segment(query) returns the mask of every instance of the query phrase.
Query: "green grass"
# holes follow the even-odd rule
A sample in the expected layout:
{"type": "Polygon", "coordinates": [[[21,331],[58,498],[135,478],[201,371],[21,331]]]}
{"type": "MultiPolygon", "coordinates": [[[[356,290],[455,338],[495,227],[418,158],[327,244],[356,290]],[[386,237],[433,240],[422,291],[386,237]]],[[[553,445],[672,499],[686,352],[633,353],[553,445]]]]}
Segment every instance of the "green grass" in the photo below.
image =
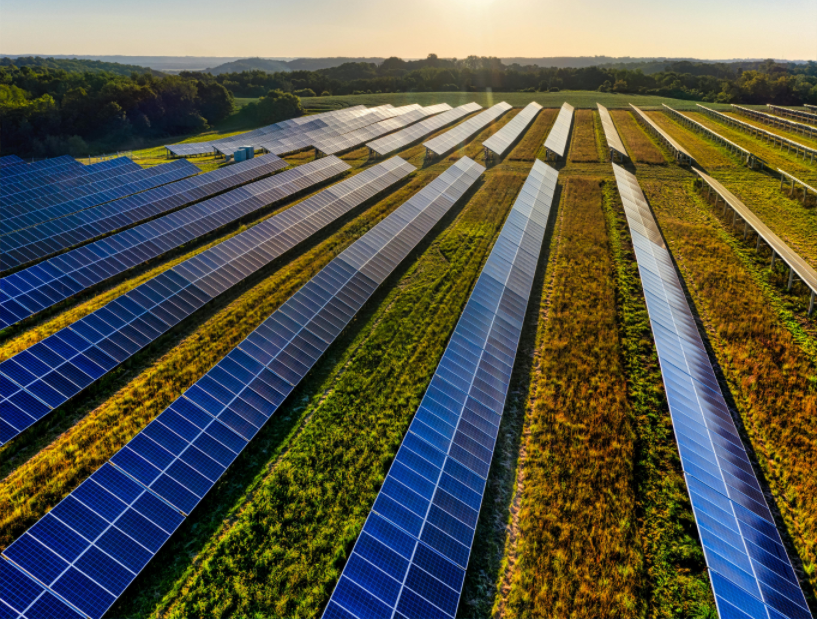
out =
{"type": "MultiPolygon", "coordinates": [[[[697,102],[649,95],[600,93],[596,91],[561,91],[556,93],[480,92],[393,93],[337,96],[306,98],[301,101],[306,109],[319,111],[343,108],[356,105],[374,106],[388,104],[396,106],[417,103],[424,106],[441,103],[447,103],[454,107],[474,101],[486,107],[504,101],[515,107],[522,107],[534,101],[548,108],[559,108],[565,101],[576,108],[595,108],[598,102],[610,109],[623,108],[627,109],[631,103],[641,107],[660,107],[663,103],[683,109],[694,109],[697,102]]],[[[715,109],[730,109],[729,105],[719,104],[709,104],[715,109]]]]}

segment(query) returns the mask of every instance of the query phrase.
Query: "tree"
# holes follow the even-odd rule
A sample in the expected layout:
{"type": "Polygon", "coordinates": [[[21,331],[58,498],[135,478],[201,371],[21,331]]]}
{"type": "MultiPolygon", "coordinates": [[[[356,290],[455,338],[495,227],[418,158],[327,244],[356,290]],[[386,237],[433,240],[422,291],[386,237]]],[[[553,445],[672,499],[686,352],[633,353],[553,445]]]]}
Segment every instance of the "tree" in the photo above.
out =
{"type": "Polygon", "coordinates": [[[197,81],[198,101],[198,109],[210,125],[218,123],[224,120],[234,112],[235,104],[234,95],[222,85],[216,82],[205,83],[197,81]]]}
{"type": "Polygon", "coordinates": [[[256,121],[261,124],[270,124],[295,117],[302,116],[304,112],[300,99],[292,93],[285,93],[279,90],[272,90],[265,96],[255,103],[248,104],[243,110],[247,110],[247,114],[254,116],[256,121]]]}

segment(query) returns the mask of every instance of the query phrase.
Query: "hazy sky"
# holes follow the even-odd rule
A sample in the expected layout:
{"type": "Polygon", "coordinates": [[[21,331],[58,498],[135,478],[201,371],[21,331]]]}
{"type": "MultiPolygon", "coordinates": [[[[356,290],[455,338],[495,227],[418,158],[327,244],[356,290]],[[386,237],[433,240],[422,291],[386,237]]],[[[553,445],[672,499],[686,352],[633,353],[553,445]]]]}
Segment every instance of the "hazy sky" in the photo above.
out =
{"type": "Polygon", "coordinates": [[[816,0],[482,0],[235,0],[2,0],[0,7],[0,53],[209,56],[378,56],[425,57],[430,51],[444,57],[463,57],[470,54],[500,56],[663,56],[709,58],[771,57],[793,59],[815,59],[818,44],[816,0]]]}

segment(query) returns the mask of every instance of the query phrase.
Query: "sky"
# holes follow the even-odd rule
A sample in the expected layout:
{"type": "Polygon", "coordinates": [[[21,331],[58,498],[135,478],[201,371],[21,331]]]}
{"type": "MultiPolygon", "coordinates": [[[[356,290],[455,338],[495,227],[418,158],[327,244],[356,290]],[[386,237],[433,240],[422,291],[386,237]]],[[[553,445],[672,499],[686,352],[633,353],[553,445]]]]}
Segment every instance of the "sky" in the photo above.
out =
{"type": "Polygon", "coordinates": [[[434,53],[446,58],[471,55],[507,57],[582,56],[689,57],[707,59],[751,58],[816,59],[818,10],[816,0],[559,0],[353,0],[2,0],[0,7],[0,53],[6,54],[294,57],[367,56],[418,58],[434,53]]]}

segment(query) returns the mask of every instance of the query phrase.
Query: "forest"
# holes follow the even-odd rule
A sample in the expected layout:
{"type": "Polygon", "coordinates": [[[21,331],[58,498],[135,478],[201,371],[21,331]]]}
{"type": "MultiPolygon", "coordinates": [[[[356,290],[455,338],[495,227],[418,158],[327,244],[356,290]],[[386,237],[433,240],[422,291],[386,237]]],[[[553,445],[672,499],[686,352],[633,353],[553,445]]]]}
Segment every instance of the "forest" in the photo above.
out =
{"type": "Polygon", "coordinates": [[[0,142],[3,154],[13,153],[25,157],[41,157],[65,154],[80,155],[144,146],[146,140],[183,136],[205,130],[229,118],[236,111],[235,98],[263,98],[241,110],[241,121],[247,126],[267,124],[304,113],[298,99],[320,95],[350,95],[365,93],[429,92],[482,92],[488,89],[498,92],[532,92],[576,90],[657,95],[681,99],[727,103],[790,105],[816,101],[816,62],[781,64],[771,60],[741,65],[682,61],[668,63],[662,72],[646,73],[640,68],[601,66],[578,68],[552,68],[503,64],[499,58],[470,56],[464,59],[443,59],[432,53],[425,59],[409,62],[393,56],[382,63],[353,62],[315,71],[266,72],[258,70],[214,75],[203,72],[182,72],[178,75],[155,75],[148,71],[123,75],[109,70],[108,63],[31,58],[0,60],[0,142]]]}

